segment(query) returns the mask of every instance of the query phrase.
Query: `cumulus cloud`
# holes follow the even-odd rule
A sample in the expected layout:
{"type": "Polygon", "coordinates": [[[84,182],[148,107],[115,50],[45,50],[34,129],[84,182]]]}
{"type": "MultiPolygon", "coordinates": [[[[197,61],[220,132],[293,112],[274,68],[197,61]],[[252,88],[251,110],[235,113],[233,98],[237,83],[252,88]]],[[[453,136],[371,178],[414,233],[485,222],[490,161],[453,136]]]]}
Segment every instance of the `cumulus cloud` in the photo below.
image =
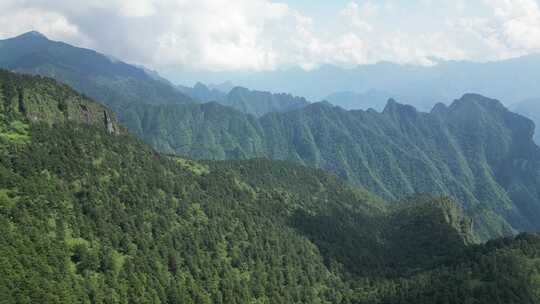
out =
{"type": "Polygon", "coordinates": [[[479,27],[471,29],[477,31],[480,36],[491,44],[501,49],[509,56],[525,53],[532,51],[540,51],[540,8],[538,4],[535,0],[486,0],[486,5],[492,10],[492,14],[491,18],[477,23],[479,27]]]}
{"type": "MultiPolygon", "coordinates": [[[[414,28],[410,20],[415,19],[421,23],[423,17],[412,14],[416,7],[405,7],[402,2],[391,0],[372,0],[352,1],[338,11],[329,14],[326,20],[313,19],[283,3],[264,0],[91,0],[82,1],[60,0],[1,0],[0,5],[0,37],[9,37],[30,30],[39,30],[51,38],[95,49],[130,62],[144,64],[154,68],[180,66],[211,70],[267,70],[292,65],[299,65],[307,69],[326,63],[347,65],[369,63],[385,60],[399,62],[430,64],[432,56],[447,59],[477,59],[506,57],[540,50],[540,9],[536,0],[474,0],[482,5],[485,13],[481,16],[466,15],[470,1],[422,0],[418,4],[434,10],[444,5],[455,8],[440,23],[444,25],[432,30],[433,21],[426,20],[426,25],[414,28]]],[[[439,11],[446,14],[449,9],[445,7],[439,11]]]]}

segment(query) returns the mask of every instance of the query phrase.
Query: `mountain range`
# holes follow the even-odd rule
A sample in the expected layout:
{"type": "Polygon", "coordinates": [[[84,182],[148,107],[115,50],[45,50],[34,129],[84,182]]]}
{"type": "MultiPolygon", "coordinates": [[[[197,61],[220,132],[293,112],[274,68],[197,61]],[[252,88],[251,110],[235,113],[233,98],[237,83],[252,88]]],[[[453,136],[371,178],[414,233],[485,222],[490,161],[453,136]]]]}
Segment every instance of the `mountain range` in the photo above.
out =
{"type": "Polygon", "coordinates": [[[160,151],[204,159],[244,159],[258,157],[286,160],[332,171],[353,184],[363,186],[387,199],[394,200],[418,192],[435,193],[455,197],[475,219],[477,233],[483,238],[510,234],[516,231],[534,231],[539,229],[536,219],[540,212],[539,180],[540,151],[533,141],[534,124],[529,120],[507,110],[500,102],[470,93],[448,107],[440,103],[429,113],[418,112],[415,108],[390,101],[381,114],[375,111],[347,111],[326,103],[316,103],[295,111],[268,114],[258,119],[215,103],[184,106],[164,106],[141,109],[139,113],[145,111],[140,124],[127,127],[160,151]]]}
{"type": "Polygon", "coordinates": [[[404,197],[418,193],[450,196],[473,218],[475,237],[482,240],[524,231],[536,231],[540,229],[537,219],[540,212],[539,150],[532,140],[534,125],[530,120],[509,111],[498,101],[475,94],[468,94],[448,106],[439,103],[428,113],[390,100],[382,112],[355,110],[348,111],[325,102],[309,104],[307,100],[289,95],[255,91],[237,87],[226,94],[222,92],[220,101],[204,103],[189,97],[194,91],[221,92],[201,84],[191,88],[177,88],[142,69],[114,60],[90,50],[76,48],[60,42],[53,42],[36,33],[30,33],[0,42],[0,65],[15,71],[49,76],[73,86],[76,90],[103,102],[113,110],[127,129],[162,153],[173,154],[198,159],[236,159],[265,158],[288,161],[333,172],[353,185],[361,186],[389,201],[399,202],[404,197]],[[16,51],[34,45],[33,51],[16,51]]]}
{"type": "Polygon", "coordinates": [[[361,188],[351,187],[332,174],[284,162],[258,159],[246,161],[197,161],[158,153],[125,130],[107,108],[52,79],[0,71],[0,278],[2,303],[256,303],[464,303],[536,303],[540,292],[538,254],[540,250],[540,236],[528,234],[492,241],[481,245],[473,244],[472,223],[451,199],[427,195],[410,196],[397,204],[390,204],[361,188]]]}
{"type": "MultiPolygon", "coordinates": [[[[540,53],[526,56],[504,60],[488,62],[450,61],[432,59],[432,65],[419,65],[401,64],[386,62],[348,67],[325,65],[309,70],[298,67],[277,70],[245,73],[235,72],[206,72],[194,73],[190,71],[176,75],[174,80],[180,82],[190,82],[192,77],[198,77],[197,81],[216,82],[228,80],[238,85],[257,90],[263,90],[275,92],[286,92],[299,96],[303,96],[310,100],[319,101],[332,94],[343,92],[352,92],[356,94],[365,94],[371,91],[380,91],[389,93],[391,97],[415,106],[421,110],[428,111],[438,102],[449,104],[455,97],[471,91],[503,101],[509,106],[523,100],[540,97],[540,87],[537,80],[540,76],[540,53]]],[[[354,109],[365,109],[362,104],[357,104],[354,109]]]]}
{"type": "MultiPolygon", "coordinates": [[[[436,103],[450,104],[453,99],[468,92],[474,92],[500,100],[508,107],[534,120],[540,126],[539,113],[533,103],[526,107],[534,111],[519,111],[526,106],[518,104],[540,99],[540,87],[536,79],[540,79],[540,53],[504,60],[488,62],[450,61],[432,59],[432,65],[424,66],[383,62],[346,68],[329,65],[324,65],[308,71],[297,67],[272,71],[252,72],[202,72],[194,73],[190,71],[175,74],[175,80],[181,82],[191,81],[193,76],[204,81],[218,81],[229,80],[238,85],[257,90],[288,93],[315,101],[326,100],[345,109],[366,109],[371,108],[381,111],[389,97],[414,106],[423,111],[429,111],[436,103]]],[[[540,144],[539,134],[536,139],[540,144]]]]}

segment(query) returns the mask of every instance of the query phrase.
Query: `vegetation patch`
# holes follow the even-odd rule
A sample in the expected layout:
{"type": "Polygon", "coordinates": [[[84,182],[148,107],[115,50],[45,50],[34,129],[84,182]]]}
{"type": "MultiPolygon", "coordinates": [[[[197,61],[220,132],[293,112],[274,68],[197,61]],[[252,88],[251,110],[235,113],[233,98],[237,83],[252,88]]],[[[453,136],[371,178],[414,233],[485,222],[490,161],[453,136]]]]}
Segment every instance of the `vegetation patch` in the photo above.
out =
{"type": "Polygon", "coordinates": [[[15,120],[6,125],[0,125],[0,138],[5,141],[16,143],[23,143],[28,141],[29,137],[29,131],[28,133],[29,125],[21,120],[15,120]]]}
{"type": "Polygon", "coordinates": [[[204,175],[209,173],[210,171],[208,167],[198,162],[180,157],[172,156],[171,158],[176,161],[177,165],[178,164],[185,169],[186,169],[197,175],[204,175]]]}

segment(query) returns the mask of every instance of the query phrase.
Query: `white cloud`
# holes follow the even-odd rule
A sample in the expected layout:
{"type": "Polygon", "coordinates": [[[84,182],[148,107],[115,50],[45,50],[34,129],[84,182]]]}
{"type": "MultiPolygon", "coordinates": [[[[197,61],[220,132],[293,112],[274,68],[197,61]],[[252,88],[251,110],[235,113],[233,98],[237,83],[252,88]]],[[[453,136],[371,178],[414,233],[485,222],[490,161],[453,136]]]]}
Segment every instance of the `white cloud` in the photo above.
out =
{"type": "Polygon", "coordinates": [[[348,4],[345,9],[342,10],[340,14],[343,19],[347,23],[353,28],[357,30],[364,31],[372,31],[373,29],[372,25],[366,19],[375,17],[378,13],[378,7],[370,2],[365,2],[360,5],[356,2],[353,1],[348,4]]]}
{"type": "Polygon", "coordinates": [[[11,12],[9,17],[0,17],[0,37],[9,37],[17,35],[27,31],[38,29],[42,32],[47,35],[58,37],[63,37],[67,39],[84,39],[83,35],[78,30],[76,26],[72,24],[61,14],[54,12],[44,12],[33,8],[19,9],[12,11],[8,10],[12,8],[5,3],[0,6],[0,11],[11,12]]]}
{"type": "Polygon", "coordinates": [[[485,6],[489,14],[484,17],[476,17],[462,18],[457,21],[456,27],[464,32],[473,36],[480,45],[477,50],[483,52],[496,59],[513,57],[540,51],[540,6],[536,0],[483,0],[485,6]]]}
{"type": "Polygon", "coordinates": [[[376,62],[381,60],[430,64],[430,57],[449,59],[474,59],[501,58],[540,50],[540,10],[536,0],[478,0],[474,1],[422,0],[415,7],[396,0],[373,0],[351,1],[341,11],[329,12],[327,20],[314,20],[285,4],[266,0],[90,0],[82,1],[60,0],[0,0],[0,37],[8,37],[30,30],[38,30],[52,38],[95,49],[122,59],[156,68],[178,66],[215,70],[266,70],[296,64],[308,69],[326,63],[350,65],[376,62]],[[483,15],[470,14],[469,4],[473,2],[484,5],[483,15]],[[430,10],[446,17],[439,20],[429,15],[430,10]],[[425,15],[414,14],[421,10],[425,15]]]}

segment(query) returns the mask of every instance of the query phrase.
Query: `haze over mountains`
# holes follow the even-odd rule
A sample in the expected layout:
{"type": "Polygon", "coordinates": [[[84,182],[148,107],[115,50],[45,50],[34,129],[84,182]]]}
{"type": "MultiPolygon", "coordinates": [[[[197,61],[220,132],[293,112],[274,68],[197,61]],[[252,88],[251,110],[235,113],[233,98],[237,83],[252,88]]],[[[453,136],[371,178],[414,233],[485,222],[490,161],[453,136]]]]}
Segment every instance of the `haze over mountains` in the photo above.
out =
{"type": "MultiPolygon", "coordinates": [[[[540,77],[540,53],[511,59],[484,63],[464,61],[451,61],[437,60],[435,65],[429,66],[405,65],[385,62],[348,68],[326,65],[307,71],[300,68],[283,69],[274,71],[250,73],[245,75],[241,73],[214,73],[200,74],[198,81],[216,82],[228,80],[237,85],[259,90],[266,90],[276,92],[286,92],[312,100],[319,101],[332,94],[343,92],[353,92],[357,94],[363,94],[374,90],[388,93],[394,98],[416,106],[423,110],[428,110],[438,102],[448,103],[458,96],[468,93],[477,93],[503,101],[508,105],[540,96],[540,89],[538,81],[540,77]]],[[[357,108],[365,109],[360,103],[357,108]]],[[[181,77],[176,81],[183,81],[181,77]]]]}
{"type": "MultiPolygon", "coordinates": [[[[307,71],[300,68],[281,69],[276,71],[245,73],[218,73],[202,72],[197,74],[198,80],[217,82],[228,80],[238,85],[257,90],[265,90],[275,92],[285,92],[315,101],[326,100],[346,109],[365,109],[372,108],[381,111],[390,97],[407,104],[415,105],[419,110],[428,111],[438,102],[449,104],[457,97],[467,93],[477,93],[499,100],[512,109],[522,102],[540,98],[540,54],[533,54],[516,58],[490,62],[453,61],[435,60],[436,64],[431,66],[408,65],[385,62],[348,68],[326,65],[307,71]]],[[[535,108],[532,112],[524,111],[520,113],[534,120],[539,125],[538,112],[535,108]]],[[[193,77],[189,74],[178,76],[177,81],[191,82],[193,77]]]]}

